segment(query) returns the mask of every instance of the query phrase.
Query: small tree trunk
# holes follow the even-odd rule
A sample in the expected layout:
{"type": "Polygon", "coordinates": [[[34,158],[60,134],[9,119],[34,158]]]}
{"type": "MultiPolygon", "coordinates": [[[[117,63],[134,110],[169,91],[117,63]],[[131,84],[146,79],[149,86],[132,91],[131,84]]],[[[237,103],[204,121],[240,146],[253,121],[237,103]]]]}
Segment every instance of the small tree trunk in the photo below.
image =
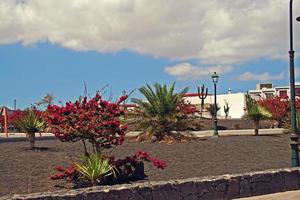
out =
{"type": "Polygon", "coordinates": [[[259,121],[254,121],[255,125],[255,136],[257,136],[259,132],[259,127],[260,121],[258,120],[259,121]]]}
{"type": "Polygon", "coordinates": [[[89,157],[89,153],[88,153],[84,139],[81,141],[83,142],[84,150],[84,155],[87,157],[89,157]]]}
{"type": "Polygon", "coordinates": [[[93,148],[93,153],[101,153],[101,147],[98,142],[94,139],[91,140],[91,141],[93,148]]]}
{"type": "Polygon", "coordinates": [[[98,142],[96,141],[95,140],[95,145],[96,153],[100,154],[101,152],[101,148],[98,142]]]}
{"type": "Polygon", "coordinates": [[[35,133],[28,133],[28,136],[30,144],[30,149],[34,149],[35,147],[35,133]]]}

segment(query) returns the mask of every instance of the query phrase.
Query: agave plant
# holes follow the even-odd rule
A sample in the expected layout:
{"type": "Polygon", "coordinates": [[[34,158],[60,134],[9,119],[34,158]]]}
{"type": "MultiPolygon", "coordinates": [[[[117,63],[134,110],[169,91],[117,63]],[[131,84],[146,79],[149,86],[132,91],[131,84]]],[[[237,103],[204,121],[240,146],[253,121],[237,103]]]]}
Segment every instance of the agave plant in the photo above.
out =
{"type": "Polygon", "coordinates": [[[45,123],[41,117],[36,113],[37,111],[33,109],[29,109],[25,111],[23,116],[20,118],[14,121],[14,126],[15,124],[16,128],[23,132],[27,133],[28,138],[29,138],[30,145],[30,149],[34,149],[35,147],[35,133],[41,133],[45,128],[45,123]]]}
{"type": "Polygon", "coordinates": [[[267,110],[263,107],[261,106],[255,101],[247,94],[246,97],[247,110],[247,114],[246,117],[252,120],[254,120],[253,121],[255,125],[255,135],[258,135],[260,123],[261,120],[271,118],[272,116],[272,114],[267,110]]]}
{"type": "Polygon", "coordinates": [[[140,99],[132,99],[132,102],[137,104],[137,110],[136,108],[137,117],[137,121],[140,127],[145,133],[146,139],[150,139],[153,135],[157,140],[162,140],[166,134],[170,133],[172,130],[176,129],[176,124],[180,121],[180,117],[179,117],[182,112],[180,106],[183,102],[182,96],[187,93],[188,89],[189,88],[185,88],[178,93],[174,93],[175,83],[172,84],[169,88],[165,85],[161,85],[156,83],[153,88],[148,84],[147,84],[139,89],[140,93],[147,99],[145,101],[140,99]]]}
{"type": "Polygon", "coordinates": [[[91,182],[92,186],[96,186],[98,181],[100,183],[100,179],[107,176],[114,175],[115,177],[115,169],[114,167],[110,165],[109,160],[104,158],[99,154],[95,153],[96,154],[93,154],[88,157],[84,157],[84,159],[79,163],[75,163],[75,167],[78,172],[85,178],[86,178],[91,182]]]}

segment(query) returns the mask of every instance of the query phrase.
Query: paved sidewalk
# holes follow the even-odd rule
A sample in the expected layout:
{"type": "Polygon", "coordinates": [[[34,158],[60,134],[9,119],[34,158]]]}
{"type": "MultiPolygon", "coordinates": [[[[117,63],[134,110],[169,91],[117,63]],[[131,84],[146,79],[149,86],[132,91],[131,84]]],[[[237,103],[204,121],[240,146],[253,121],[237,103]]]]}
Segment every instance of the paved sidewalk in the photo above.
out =
{"type": "MultiPolygon", "coordinates": [[[[254,129],[243,129],[239,130],[220,130],[218,131],[220,136],[225,136],[244,135],[254,135],[254,129]]],[[[288,133],[289,130],[281,128],[275,128],[273,129],[259,129],[259,134],[262,135],[274,135],[279,134],[288,133]]],[[[208,137],[213,136],[213,130],[208,130],[204,131],[188,131],[187,133],[192,135],[196,137],[208,137]]],[[[137,131],[135,132],[130,132],[125,135],[129,136],[137,136],[137,135],[142,132],[137,131]]]]}
{"type": "MultiPolygon", "coordinates": [[[[244,135],[254,135],[254,129],[245,129],[241,130],[219,130],[219,135],[221,136],[225,136],[244,135]]],[[[286,129],[279,128],[275,128],[273,129],[260,129],[259,132],[260,135],[273,135],[286,133],[289,131],[286,129]]],[[[186,132],[196,137],[209,137],[213,135],[213,130],[209,130],[207,131],[192,131],[186,132]]],[[[26,137],[26,134],[24,133],[9,133],[8,138],[22,138],[26,137]]],[[[136,136],[141,133],[140,131],[137,131],[133,132],[129,132],[125,135],[128,137],[132,137],[136,136]]],[[[51,133],[41,133],[42,137],[45,136],[49,137],[53,137],[55,136],[51,133]]],[[[6,138],[6,135],[4,133],[0,133],[0,139],[2,139],[6,138]]],[[[39,137],[39,134],[36,134],[36,137],[39,137]]]]}
{"type": "MultiPolygon", "coordinates": [[[[8,138],[25,138],[26,136],[26,134],[24,133],[9,133],[8,136],[8,138]]],[[[47,136],[48,137],[53,137],[55,136],[51,133],[41,133],[41,135],[38,133],[36,133],[36,137],[41,137],[39,136],[43,137],[47,136]]],[[[0,133],[0,139],[5,139],[6,137],[5,133],[0,133]]]]}
{"type": "Polygon", "coordinates": [[[277,193],[267,195],[257,196],[255,197],[241,198],[238,200],[300,200],[300,190],[295,190],[297,191],[293,191],[277,193]]]}

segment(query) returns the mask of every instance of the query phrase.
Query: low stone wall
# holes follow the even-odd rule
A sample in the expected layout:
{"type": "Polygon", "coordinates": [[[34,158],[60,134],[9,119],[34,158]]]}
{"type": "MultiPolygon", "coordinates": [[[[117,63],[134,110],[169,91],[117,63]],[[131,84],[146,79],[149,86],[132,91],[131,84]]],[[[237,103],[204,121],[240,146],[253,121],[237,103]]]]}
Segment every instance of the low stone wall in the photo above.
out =
{"type": "Polygon", "coordinates": [[[203,199],[211,200],[218,199],[231,199],[235,198],[253,196],[285,191],[300,189],[300,168],[287,168],[285,169],[269,170],[265,171],[232,175],[226,175],[210,177],[168,181],[138,183],[99,187],[81,189],[65,191],[61,191],[45,193],[40,193],[25,195],[16,195],[9,197],[2,197],[1,200],[7,199],[24,200],[60,200],[64,199],[73,200],[127,200],[177,200],[186,199],[190,200],[203,199]]]}

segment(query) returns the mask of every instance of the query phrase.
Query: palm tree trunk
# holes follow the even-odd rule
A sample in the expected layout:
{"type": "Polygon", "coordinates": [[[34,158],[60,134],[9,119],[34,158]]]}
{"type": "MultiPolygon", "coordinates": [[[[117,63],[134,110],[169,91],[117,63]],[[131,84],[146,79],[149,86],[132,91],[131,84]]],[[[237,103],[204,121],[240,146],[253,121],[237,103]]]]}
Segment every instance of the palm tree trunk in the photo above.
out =
{"type": "Polygon", "coordinates": [[[97,186],[97,180],[93,178],[92,177],[91,182],[92,186],[97,186]]]}
{"type": "Polygon", "coordinates": [[[30,144],[30,149],[34,149],[35,147],[35,133],[28,133],[28,136],[30,144]]]}
{"type": "Polygon", "coordinates": [[[259,127],[260,121],[258,120],[253,122],[255,123],[255,136],[257,136],[259,132],[259,127]]]}

